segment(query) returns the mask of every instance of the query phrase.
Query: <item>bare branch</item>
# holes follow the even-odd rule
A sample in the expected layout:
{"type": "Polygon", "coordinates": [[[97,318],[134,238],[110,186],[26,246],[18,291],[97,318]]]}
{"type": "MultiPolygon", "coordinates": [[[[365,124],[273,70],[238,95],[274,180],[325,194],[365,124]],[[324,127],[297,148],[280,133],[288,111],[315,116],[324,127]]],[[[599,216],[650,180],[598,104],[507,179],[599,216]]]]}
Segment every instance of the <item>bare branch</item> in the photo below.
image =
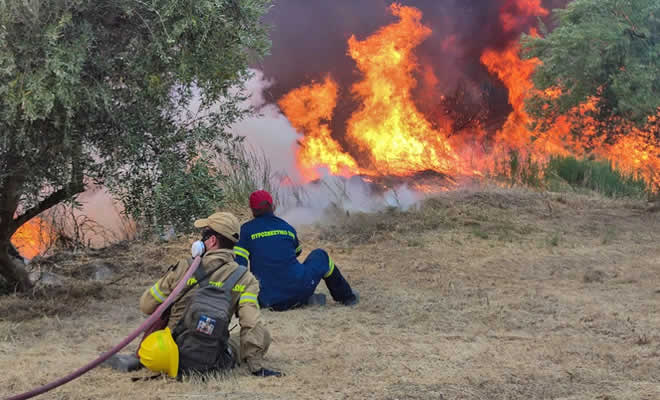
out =
{"type": "Polygon", "coordinates": [[[69,184],[53,193],[47,197],[34,207],[28,210],[18,217],[14,219],[10,225],[10,230],[14,231],[22,225],[34,217],[56,205],[65,200],[73,195],[80,193],[84,191],[84,185],[81,178],[79,181],[69,183],[69,184]]]}

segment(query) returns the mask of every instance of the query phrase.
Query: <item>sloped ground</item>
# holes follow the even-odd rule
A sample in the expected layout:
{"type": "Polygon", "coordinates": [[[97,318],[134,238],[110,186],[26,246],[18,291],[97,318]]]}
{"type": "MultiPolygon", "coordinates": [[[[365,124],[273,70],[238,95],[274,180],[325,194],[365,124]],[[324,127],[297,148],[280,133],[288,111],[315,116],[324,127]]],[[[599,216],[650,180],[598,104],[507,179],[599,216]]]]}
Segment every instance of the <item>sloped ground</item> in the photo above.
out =
{"type": "MultiPolygon", "coordinates": [[[[307,251],[319,246],[327,249],[363,299],[355,309],[333,305],[280,313],[262,312],[274,339],[268,359],[270,365],[287,373],[283,378],[256,379],[240,369],[220,379],[179,383],[166,379],[132,382],[131,377],[151,376],[146,371],[127,375],[100,368],[42,397],[62,399],[426,399],[660,399],[660,215],[647,212],[645,204],[581,196],[496,189],[446,193],[409,212],[389,211],[371,215],[336,213],[322,226],[299,228],[307,251]]],[[[118,342],[143,320],[136,306],[140,295],[178,254],[188,254],[188,241],[159,247],[154,244],[126,244],[102,251],[44,262],[42,267],[72,277],[60,288],[44,290],[31,297],[5,296],[0,301],[0,394],[15,394],[57,378],[77,368],[118,342]],[[114,267],[115,275],[110,285],[79,280],[84,265],[103,261],[114,267]]]]}

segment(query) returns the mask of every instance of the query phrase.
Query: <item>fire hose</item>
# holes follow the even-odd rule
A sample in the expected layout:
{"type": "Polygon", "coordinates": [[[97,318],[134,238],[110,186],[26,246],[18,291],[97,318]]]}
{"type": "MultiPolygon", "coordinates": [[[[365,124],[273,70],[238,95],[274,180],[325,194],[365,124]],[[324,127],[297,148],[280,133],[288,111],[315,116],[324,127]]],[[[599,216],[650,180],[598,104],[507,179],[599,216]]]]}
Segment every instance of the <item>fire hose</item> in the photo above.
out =
{"type": "Polygon", "coordinates": [[[25,400],[40,395],[69,382],[79,377],[102,363],[121,350],[131,342],[141,333],[151,326],[174,301],[185,286],[189,278],[191,278],[201,261],[201,257],[196,257],[184,276],[176,286],[172,292],[158,308],[134,331],[117,345],[107,352],[102,354],[96,359],[68,375],[50,383],[34,389],[30,391],[7,398],[6,400],[25,400]]]}

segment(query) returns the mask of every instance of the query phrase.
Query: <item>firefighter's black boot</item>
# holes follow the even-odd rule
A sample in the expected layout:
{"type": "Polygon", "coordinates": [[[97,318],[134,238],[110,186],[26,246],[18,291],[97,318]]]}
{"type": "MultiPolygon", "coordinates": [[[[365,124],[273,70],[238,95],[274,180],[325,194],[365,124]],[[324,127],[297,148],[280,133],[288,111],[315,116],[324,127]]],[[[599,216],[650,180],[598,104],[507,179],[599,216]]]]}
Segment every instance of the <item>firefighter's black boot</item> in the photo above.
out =
{"type": "Polygon", "coordinates": [[[344,305],[347,306],[353,306],[359,303],[359,295],[358,291],[354,290],[352,290],[353,296],[347,300],[341,303],[344,305]]]}
{"type": "Polygon", "coordinates": [[[359,298],[342,275],[338,267],[335,265],[333,270],[330,275],[323,278],[328,288],[331,295],[334,300],[348,306],[356,305],[359,301],[359,298]]]}

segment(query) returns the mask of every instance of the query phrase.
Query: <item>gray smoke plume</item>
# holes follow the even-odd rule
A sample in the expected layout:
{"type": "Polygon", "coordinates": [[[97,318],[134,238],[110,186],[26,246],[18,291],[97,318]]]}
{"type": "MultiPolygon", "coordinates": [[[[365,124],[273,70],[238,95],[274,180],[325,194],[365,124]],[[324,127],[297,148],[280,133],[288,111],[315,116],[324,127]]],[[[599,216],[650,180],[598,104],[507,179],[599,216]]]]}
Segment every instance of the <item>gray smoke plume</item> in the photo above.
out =
{"type": "MultiPolygon", "coordinates": [[[[347,55],[347,40],[352,35],[361,40],[372,34],[382,27],[397,20],[389,13],[388,8],[392,1],[380,0],[365,1],[345,0],[289,0],[276,3],[266,18],[266,22],[271,25],[272,52],[259,67],[268,79],[274,79],[274,84],[267,93],[267,100],[272,101],[278,99],[285,93],[313,79],[318,80],[329,73],[344,87],[348,87],[358,78],[353,61],[347,55]]],[[[443,84],[450,87],[457,77],[465,77],[475,81],[488,80],[488,74],[478,60],[484,49],[504,47],[538,22],[535,17],[520,18],[521,25],[516,30],[504,31],[499,20],[500,11],[504,9],[513,14],[521,13],[513,0],[409,0],[398,3],[420,9],[423,14],[422,22],[432,29],[432,34],[416,51],[421,63],[430,63],[443,84]]],[[[541,3],[549,10],[566,4],[567,0],[546,0],[541,3]]]]}

